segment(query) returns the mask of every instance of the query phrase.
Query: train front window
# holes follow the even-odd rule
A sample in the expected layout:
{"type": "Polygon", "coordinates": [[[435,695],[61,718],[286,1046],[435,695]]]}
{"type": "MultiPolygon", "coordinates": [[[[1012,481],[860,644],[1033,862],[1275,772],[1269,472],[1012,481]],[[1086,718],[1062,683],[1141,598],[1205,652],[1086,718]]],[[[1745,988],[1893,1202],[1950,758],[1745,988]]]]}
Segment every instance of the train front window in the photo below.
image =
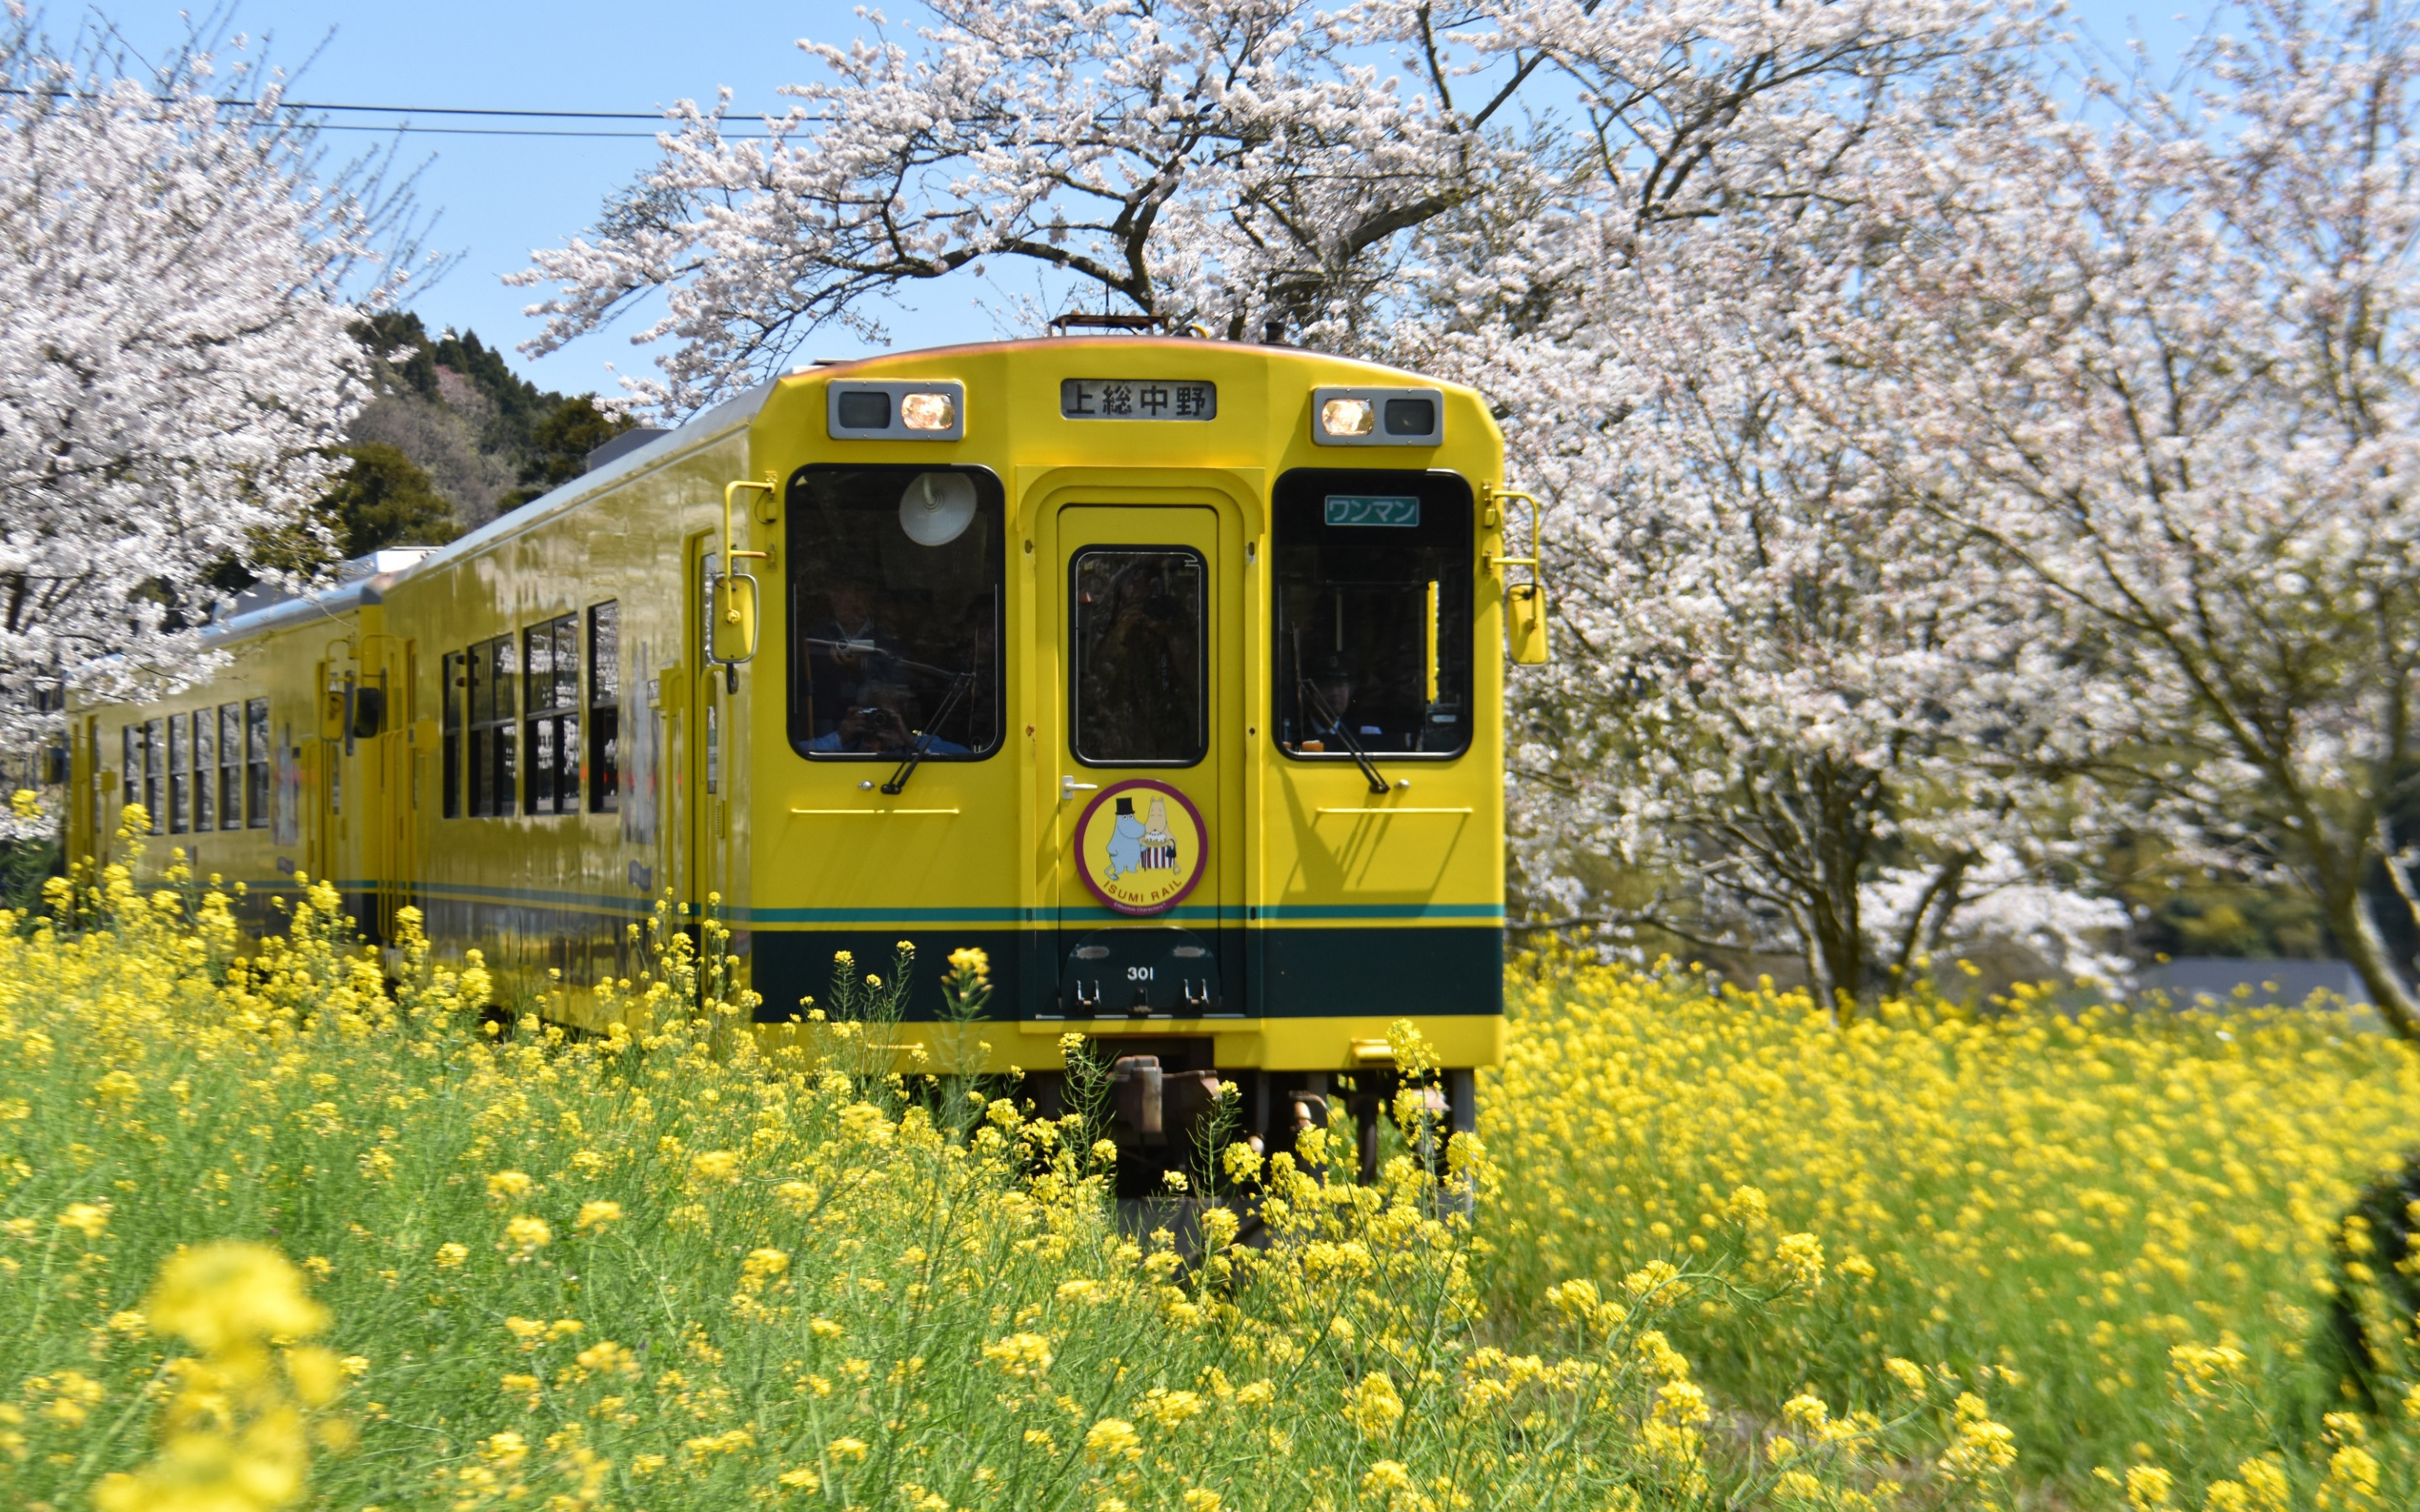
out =
{"type": "Polygon", "coordinates": [[[978,760],[997,750],[1001,737],[1004,493],[996,476],[982,468],[860,467],[817,465],[794,474],[788,491],[789,624],[794,637],[788,730],[793,747],[812,758],[901,758],[920,749],[926,761],[978,760]]]}
{"type": "Polygon", "coordinates": [[[1206,570],[1202,556],[1183,548],[1091,548],[1077,554],[1072,566],[1072,743],[1076,756],[1089,765],[1188,765],[1200,762],[1207,751],[1206,570]]]}
{"type": "Polygon", "coordinates": [[[1453,756],[1470,741],[1473,551],[1470,489],[1451,473],[1300,469],[1280,478],[1274,496],[1275,726],[1280,748],[1295,758],[1350,762],[1356,748],[1373,757],[1453,756]]]}

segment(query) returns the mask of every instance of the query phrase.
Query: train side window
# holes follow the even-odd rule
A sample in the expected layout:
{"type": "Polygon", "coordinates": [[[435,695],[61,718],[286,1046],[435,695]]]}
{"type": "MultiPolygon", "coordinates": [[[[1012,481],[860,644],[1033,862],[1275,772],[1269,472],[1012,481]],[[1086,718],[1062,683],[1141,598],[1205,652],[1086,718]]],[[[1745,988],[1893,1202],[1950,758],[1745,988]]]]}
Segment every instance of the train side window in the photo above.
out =
{"type": "Polygon", "coordinates": [[[190,744],[187,726],[182,716],[171,716],[166,721],[166,754],[168,800],[167,827],[170,834],[187,833],[191,815],[190,744]]]}
{"type": "Polygon", "coordinates": [[[144,748],[144,805],[148,815],[150,834],[161,834],[163,821],[163,784],[165,751],[165,720],[153,719],[147,722],[144,748]]]}
{"type": "Polygon", "coordinates": [[[522,645],[528,761],[524,810],[531,814],[563,814],[581,810],[580,772],[581,737],[579,616],[565,615],[524,630],[522,645]]]}
{"type": "Polygon", "coordinates": [[[504,816],[517,812],[516,755],[515,637],[507,635],[475,644],[468,652],[469,811],[472,816],[504,816]]]}
{"type": "Polygon", "coordinates": [[[466,654],[453,651],[441,656],[442,756],[441,760],[442,816],[450,819],[462,815],[463,739],[463,717],[466,674],[466,654]]]}
{"type": "Polygon", "coordinates": [[[246,701],[244,707],[245,729],[244,739],[246,803],[246,828],[266,828],[271,826],[271,751],[269,700],[260,698],[246,701]]]}
{"type": "Polygon", "coordinates": [[[243,733],[242,705],[231,702],[220,705],[216,712],[218,730],[218,802],[219,828],[231,830],[244,827],[243,779],[243,733]]]}
{"type": "Polygon", "coordinates": [[[1004,494],[998,477],[982,468],[816,465],[794,474],[787,494],[790,608],[793,645],[787,726],[793,748],[812,758],[900,759],[921,744],[928,762],[980,760],[997,751],[1001,741],[1004,494]]]}
{"type": "Polygon", "coordinates": [[[189,714],[192,779],[193,830],[197,834],[214,829],[214,803],[217,771],[214,742],[215,716],[211,709],[204,709],[189,714]]]}
{"type": "Polygon", "coordinates": [[[140,726],[130,723],[121,729],[122,749],[122,787],[121,807],[131,807],[140,802],[140,726]]]}
{"type": "Polygon", "coordinates": [[[617,602],[608,601],[590,607],[587,612],[588,694],[587,702],[587,806],[590,811],[608,812],[618,810],[620,693],[617,602]]]}
{"type": "Polygon", "coordinates": [[[1296,470],[1280,477],[1273,493],[1274,727],[1280,748],[1291,758],[1350,762],[1352,745],[1373,756],[1446,758],[1462,754],[1471,740],[1473,542],[1471,492],[1463,479],[1452,473],[1346,470],[1296,470]]]}
{"type": "Polygon", "coordinates": [[[1087,764],[1190,765],[1207,752],[1207,568],[1200,553],[1178,548],[1089,548],[1072,562],[1072,750],[1087,764]]]}

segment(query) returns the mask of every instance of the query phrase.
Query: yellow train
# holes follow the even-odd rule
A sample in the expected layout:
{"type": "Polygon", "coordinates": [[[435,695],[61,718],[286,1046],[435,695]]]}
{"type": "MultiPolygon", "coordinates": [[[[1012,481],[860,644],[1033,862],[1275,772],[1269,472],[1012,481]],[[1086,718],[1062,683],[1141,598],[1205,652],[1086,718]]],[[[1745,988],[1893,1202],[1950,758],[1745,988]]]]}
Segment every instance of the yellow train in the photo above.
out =
{"type": "Polygon", "coordinates": [[[1502,656],[1544,657],[1533,514],[1515,535],[1500,435],[1477,393],[1403,372],[1288,348],[1124,334],[964,346],[801,369],[593,466],[587,475],[442,549],[365,558],[337,588],[238,613],[209,632],[225,664],[155,702],[102,702],[71,689],[70,855],[102,855],[125,802],[155,816],[148,865],[181,847],[198,869],[266,892],[298,871],[338,882],[374,939],[411,903],[442,952],[479,948],[522,1000],[567,1025],[594,1027],[593,983],[632,972],[628,927],[667,894],[693,917],[714,901],[771,1022],[824,993],[837,950],[878,964],[905,938],[921,948],[902,1042],[929,1034],[947,951],[981,946],[993,964],[989,1071],[1059,1069],[1061,1035],[1079,1031],[1151,1080],[1223,1077],[1243,1095],[1247,1126],[1273,1127],[1343,1073],[1363,1096],[1388,1080],[1389,1025],[1409,1018],[1442,1059],[1456,1123],[1470,1118],[1470,1069],[1497,1059],[1502,1036],[1502,656]]]}

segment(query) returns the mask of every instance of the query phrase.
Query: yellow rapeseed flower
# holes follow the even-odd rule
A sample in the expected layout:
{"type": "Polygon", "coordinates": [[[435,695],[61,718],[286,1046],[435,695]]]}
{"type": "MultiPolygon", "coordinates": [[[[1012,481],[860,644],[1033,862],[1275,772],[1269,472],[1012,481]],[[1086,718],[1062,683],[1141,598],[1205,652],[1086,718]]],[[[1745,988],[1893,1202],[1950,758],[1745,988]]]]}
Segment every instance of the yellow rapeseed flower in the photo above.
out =
{"type": "Polygon", "coordinates": [[[1084,1446],[1087,1458],[1097,1464],[1140,1458],[1140,1439],[1130,1421],[1112,1417],[1104,1417],[1093,1424],[1086,1433],[1084,1446]]]}
{"type": "Polygon", "coordinates": [[[617,1201],[607,1199],[583,1201],[576,1220],[576,1226],[581,1231],[593,1233],[623,1217],[623,1209],[617,1201]]]}
{"type": "Polygon", "coordinates": [[[984,1345],[982,1350],[984,1357],[1012,1376],[1020,1377],[1037,1376],[1047,1371],[1054,1359],[1048,1338],[1028,1332],[1017,1332],[984,1345]]]}
{"type": "Polygon", "coordinates": [[[1372,1497],[1385,1497],[1414,1490],[1416,1484],[1406,1467],[1397,1460],[1381,1459],[1373,1463],[1361,1478],[1359,1488],[1363,1494],[1372,1497]]]}
{"type": "Polygon", "coordinates": [[[2167,1471],[2154,1466],[2137,1465],[2128,1469],[2125,1475],[2125,1487],[2128,1502],[2133,1512],[2159,1512],[2168,1506],[2173,1479],[2167,1471]]]}
{"type": "Polygon", "coordinates": [[[529,1195],[535,1185],[533,1179],[526,1174],[517,1170],[504,1170],[489,1175],[486,1180],[487,1193],[492,1197],[516,1201],[529,1195]]]}
{"type": "Polygon", "coordinates": [[[320,1333],[329,1323],[328,1312],[305,1294],[301,1273],[274,1250],[253,1242],[221,1242],[176,1255],[163,1264],[143,1310],[153,1331],[179,1335],[206,1352],[217,1352],[272,1336],[303,1337],[320,1333]]]}
{"type": "Polygon", "coordinates": [[[1385,1371],[1372,1371],[1347,1391],[1342,1415],[1357,1428],[1364,1439],[1374,1441],[1390,1434],[1404,1414],[1404,1407],[1390,1378],[1385,1371]]]}

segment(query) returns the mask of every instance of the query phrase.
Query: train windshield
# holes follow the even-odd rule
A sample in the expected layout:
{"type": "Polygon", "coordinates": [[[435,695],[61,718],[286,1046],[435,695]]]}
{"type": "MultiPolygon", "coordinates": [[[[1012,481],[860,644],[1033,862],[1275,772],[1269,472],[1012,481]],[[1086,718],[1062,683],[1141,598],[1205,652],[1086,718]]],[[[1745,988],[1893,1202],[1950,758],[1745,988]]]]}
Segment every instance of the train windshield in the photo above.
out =
{"type": "Polygon", "coordinates": [[[1301,470],[1280,477],[1274,497],[1275,725],[1280,748],[1294,758],[1352,761],[1356,748],[1373,757],[1452,756],[1470,742],[1472,557],[1471,495],[1465,481],[1451,473],[1301,470]]]}
{"type": "Polygon", "coordinates": [[[793,746],[813,758],[900,758],[920,750],[927,761],[982,758],[999,748],[1001,733],[1003,493],[997,478],[982,469],[814,466],[794,475],[788,494],[789,621],[794,638],[789,727],[793,746]]]}

